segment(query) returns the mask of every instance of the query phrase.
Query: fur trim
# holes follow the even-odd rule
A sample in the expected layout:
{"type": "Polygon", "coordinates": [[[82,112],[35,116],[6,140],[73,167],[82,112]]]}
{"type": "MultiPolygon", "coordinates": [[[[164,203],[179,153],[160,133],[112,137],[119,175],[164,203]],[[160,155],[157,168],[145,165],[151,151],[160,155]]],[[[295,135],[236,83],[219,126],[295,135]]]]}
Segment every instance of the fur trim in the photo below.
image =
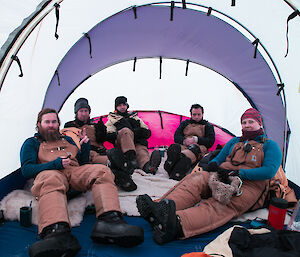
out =
{"type": "MultiPolygon", "coordinates": [[[[119,196],[121,211],[129,216],[140,216],[136,206],[136,197],[141,194],[148,194],[154,199],[160,198],[163,194],[176,185],[178,181],[170,179],[166,171],[164,170],[163,165],[166,158],[165,156],[157,171],[156,175],[148,174],[138,168],[132,176],[133,179],[138,186],[137,190],[130,192],[119,190],[119,196]]],[[[3,210],[5,219],[12,221],[20,219],[19,214],[21,206],[29,206],[32,200],[32,224],[38,225],[38,203],[29,190],[33,184],[33,178],[26,183],[24,190],[14,190],[6,196],[0,201],[0,209],[3,210]]],[[[92,192],[89,191],[76,197],[68,202],[68,212],[71,224],[72,227],[79,226],[83,218],[84,212],[86,207],[93,204],[92,192]]]]}
{"type": "Polygon", "coordinates": [[[242,184],[242,183],[241,179],[237,176],[230,176],[229,178],[231,182],[230,184],[226,184],[220,181],[217,172],[211,172],[208,184],[212,192],[212,195],[214,199],[225,205],[229,203],[231,199],[234,194],[239,195],[241,194],[240,188],[242,184]]]}

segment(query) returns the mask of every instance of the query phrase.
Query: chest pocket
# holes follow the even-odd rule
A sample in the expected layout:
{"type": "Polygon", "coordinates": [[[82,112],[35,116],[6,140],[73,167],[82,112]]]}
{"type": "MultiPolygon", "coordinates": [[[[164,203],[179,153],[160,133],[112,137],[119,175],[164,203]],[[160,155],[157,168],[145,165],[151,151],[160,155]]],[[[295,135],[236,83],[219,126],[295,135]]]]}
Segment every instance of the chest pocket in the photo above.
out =
{"type": "Polygon", "coordinates": [[[54,142],[41,142],[39,150],[38,158],[40,163],[44,163],[55,160],[59,157],[64,158],[70,156],[71,159],[74,166],[77,166],[78,164],[76,157],[78,151],[77,147],[73,145],[68,142],[63,138],[60,140],[58,140],[54,142]]]}
{"type": "Polygon", "coordinates": [[[193,123],[186,126],[183,131],[185,138],[194,137],[192,136],[204,137],[205,135],[205,125],[195,124],[194,125],[193,123]]]}
{"type": "Polygon", "coordinates": [[[263,143],[260,143],[253,140],[251,140],[247,142],[240,142],[235,145],[230,155],[228,156],[226,161],[231,163],[230,164],[233,166],[239,167],[239,169],[242,168],[247,168],[249,169],[261,167],[263,163],[264,158],[263,147],[263,143]]]}

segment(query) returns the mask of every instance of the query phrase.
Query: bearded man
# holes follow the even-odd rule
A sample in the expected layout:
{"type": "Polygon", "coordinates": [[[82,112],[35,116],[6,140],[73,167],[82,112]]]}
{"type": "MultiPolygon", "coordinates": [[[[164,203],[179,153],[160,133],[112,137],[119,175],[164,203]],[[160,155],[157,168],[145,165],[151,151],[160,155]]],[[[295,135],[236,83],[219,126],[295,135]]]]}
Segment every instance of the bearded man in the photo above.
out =
{"type": "Polygon", "coordinates": [[[60,121],[57,112],[52,109],[44,109],[38,115],[36,126],[38,132],[34,136],[29,138],[23,143],[20,154],[21,160],[21,170],[24,177],[29,178],[34,178],[34,183],[31,191],[38,201],[38,231],[39,235],[43,240],[36,242],[29,247],[29,255],[32,257],[43,256],[74,256],[79,252],[81,248],[77,240],[71,233],[71,228],[67,208],[67,200],[66,193],[70,186],[77,191],[83,191],[92,190],[96,212],[97,221],[93,229],[91,236],[92,240],[98,243],[114,243],[121,246],[131,247],[143,242],[144,237],[142,228],[130,225],[125,222],[121,213],[117,189],[114,183],[114,175],[108,167],[100,164],[85,164],[89,162],[90,143],[84,129],[80,139],[81,148],[80,152],[75,142],[70,137],[62,136],[59,132],[60,121]]]}

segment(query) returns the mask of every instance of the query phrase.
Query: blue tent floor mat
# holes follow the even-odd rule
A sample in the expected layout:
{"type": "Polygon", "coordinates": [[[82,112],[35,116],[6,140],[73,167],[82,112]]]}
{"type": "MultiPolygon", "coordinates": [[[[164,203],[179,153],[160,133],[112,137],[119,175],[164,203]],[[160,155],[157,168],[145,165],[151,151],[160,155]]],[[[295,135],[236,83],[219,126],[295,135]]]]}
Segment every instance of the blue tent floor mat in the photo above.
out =
{"type": "MultiPolygon", "coordinates": [[[[221,233],[233,225],[233,223],[229,223],[211,232],[200,235],[200,236],[184,240],[177,240],[161,246],[155,243],[152,238],[152,233],[150,225],[143,219],[139,217],[125,217],[126,221],[131,224],[143,227],[145,239],[144,242],[136,247],[130,248],[123,248],[113,245],[96,244],[89,238],[96,219],[94,215],[89,214],[84,216],[84,218],[80,226],[72,229],[72,233],[77,237],[82,248],[77,257],[112,257],[116,256],[121,257],[131,257],[135,256],[152,257],[170,256],[175,257],[191,252],[201,252],[207,244],[216,238],[221,233]]],[[[22,257],[27,257],[29,246],[35,242],[37,238],[37,226],[34,225],[28,228],[23,227],[16,221],[12,222],[6,222],[0,226],[0,256],[7,257],[15,256],[22,257]]]]}

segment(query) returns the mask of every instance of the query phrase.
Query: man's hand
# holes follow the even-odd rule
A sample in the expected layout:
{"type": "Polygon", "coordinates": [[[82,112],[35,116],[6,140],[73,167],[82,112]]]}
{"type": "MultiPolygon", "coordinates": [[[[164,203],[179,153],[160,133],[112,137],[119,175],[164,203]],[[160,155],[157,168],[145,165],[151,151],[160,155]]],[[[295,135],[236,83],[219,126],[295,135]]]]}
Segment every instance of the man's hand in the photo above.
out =
{"type": "Polygon", "coordinates": [[[80,139],[80,145],[82,145],[84,143],[88,143],[89,139],[86,133],[86,128],[83,128],[81,135],[80,133],[80,137],[81,141],[80,139]]]}
{"type": "Polygon", "coordinates": [[[194,138],[190,137],[188,138],[186,138],[183,142],[184,145],[187,146],[192,145],[190,144],[195,144],[196,142],[194,138]]]}

